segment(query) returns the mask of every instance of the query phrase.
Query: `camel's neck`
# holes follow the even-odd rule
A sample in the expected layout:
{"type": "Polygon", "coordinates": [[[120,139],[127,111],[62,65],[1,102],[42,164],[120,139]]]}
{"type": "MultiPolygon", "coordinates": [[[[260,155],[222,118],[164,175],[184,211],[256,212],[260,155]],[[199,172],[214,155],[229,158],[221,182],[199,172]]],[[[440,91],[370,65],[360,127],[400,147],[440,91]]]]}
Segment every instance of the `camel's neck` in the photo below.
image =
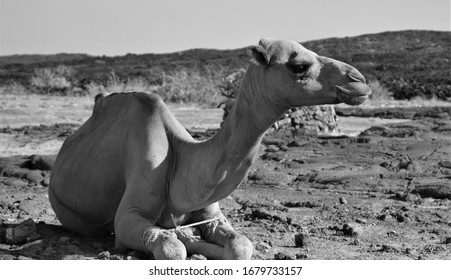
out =
{"type": "Polygon", "coordinates": [[[228,118],[219,132],[209,140],[198,143],[182,143],[180,148],[176,148],[176,164],[172,178],[170,190],[171,200],[175,208],[184,211],[191,211],[202,208],[226,197],[235,190],[247,174],[257,155],[260,144],[265,132],[280,116],[287,108],[279,106],[269,99],[261,86],[264,82],[257,79],[263,77],[259,71],[264,71],[258,67],[250,66],[241,86],[241,91],[228,118]]]}

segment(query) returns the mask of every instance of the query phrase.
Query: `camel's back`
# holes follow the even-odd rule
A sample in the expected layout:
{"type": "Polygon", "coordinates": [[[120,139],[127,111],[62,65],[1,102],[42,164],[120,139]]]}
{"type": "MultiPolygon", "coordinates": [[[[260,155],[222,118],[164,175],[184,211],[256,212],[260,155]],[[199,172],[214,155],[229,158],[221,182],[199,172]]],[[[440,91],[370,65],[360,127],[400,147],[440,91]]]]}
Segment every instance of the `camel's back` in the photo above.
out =
{"type": "Polygon", "coordinates": [[[90,207],[89,197],[99,199],[99,197],[108,199],[106,208],[115,208],[119,202],[125,189],[127,170],[130,166],[130,153],[138,151],[129,151],[146,148],[135,144],[147,136],[146,132],[150,130],[154,133],[164,133],[165,129],[161,116],[161,112],[158,108],[162,102],[158,96],[144,93],[120,93],[102,97],[96,98],[92,116],[72,135],[66,139],[57,157],[52,174],[49,188],[53,193],[67,204],[76,203],[78,205],[67,205],[78,209],[80,202],[73,202],[82,197],[87,203],[81,207],[90,207]],[[154,129],[149,129],[150,124],[154,129]]]}

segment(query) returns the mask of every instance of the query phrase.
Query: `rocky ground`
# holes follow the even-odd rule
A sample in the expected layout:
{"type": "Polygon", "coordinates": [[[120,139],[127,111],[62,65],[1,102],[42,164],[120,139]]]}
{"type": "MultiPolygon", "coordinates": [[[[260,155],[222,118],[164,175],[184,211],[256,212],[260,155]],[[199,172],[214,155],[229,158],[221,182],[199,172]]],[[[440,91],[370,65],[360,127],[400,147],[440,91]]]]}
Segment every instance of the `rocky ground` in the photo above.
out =
{"type": "MultiPolygon", "coordinates": [[[[342,136],[315,138],[305,138],[285,130],[275,131],[265,137],[259,156],[248,177],[232,195],[222,201],[221,206],[234,227],[251,239],[255,248],[254,259],[451,259],[451,121],[449,108],[442,111],[418,109],[417,113],[402,115],[410,121],[380,126],[374,126],[355,137],[342,136]]],[[[26,155],[0,158],[0,259],[148,259],[149,257],[137,252],[120,252],[114,248],[114,238],[86,238],[64,230],[60,225],[48,201],[47,191],[48,181],[55,156],[26,155]]],[[[1,133],[25,145],[31,141],[63,140],[77,128],[77,123],[0,129],[1,133]]],[[[215,131],[191,131],[195,137],[206,138],[215,131]]],[[[338,109],[337,113],[350,116],[360,113],[338,109]]],[[[203,259],[201,255],[191,259],[203,259]]]]}

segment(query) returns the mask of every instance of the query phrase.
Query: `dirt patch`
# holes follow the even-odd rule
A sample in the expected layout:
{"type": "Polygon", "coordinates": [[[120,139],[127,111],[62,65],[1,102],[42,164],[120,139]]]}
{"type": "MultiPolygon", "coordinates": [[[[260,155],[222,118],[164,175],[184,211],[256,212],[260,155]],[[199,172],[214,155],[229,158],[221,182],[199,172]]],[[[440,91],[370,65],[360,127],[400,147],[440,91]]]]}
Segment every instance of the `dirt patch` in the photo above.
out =
{"type": "MultiPolygon", "coordinates": [[[[254,259],[451,259],[451,200],[450,196],[451,174],[451,129],[442,129],[451,126],[450,120],[445,118],[424,118],[406,123],[384,125],[382,129],[373,127],[358,137],[296,138],[288,131],[277,131],[265,137],[257,160],[248,177],[235,192],[220,204],[225,214],[236,229],[250,238],[255,248],[254,259]]],[[[4,157],[0,159],[0,259],[150,259],[145,255],[136,251],[125,252],[114,249],[114,237],[102,238],[86,238],[67,231],[62,228],[48,202],[47,181],[55,156],[30,155],[24,156],[4,157]]],[[[3,130],[5,135],[12,135],[16,141],[26,144],[37,139],[64,139],[75,127],[60,125],[3,130]]],[[[206,139],[216,131],[196,128],[189,131],[198,139],[206,139]]],[[[202,259],[202,256],[192,256],[191,259],[202,259]]]]}

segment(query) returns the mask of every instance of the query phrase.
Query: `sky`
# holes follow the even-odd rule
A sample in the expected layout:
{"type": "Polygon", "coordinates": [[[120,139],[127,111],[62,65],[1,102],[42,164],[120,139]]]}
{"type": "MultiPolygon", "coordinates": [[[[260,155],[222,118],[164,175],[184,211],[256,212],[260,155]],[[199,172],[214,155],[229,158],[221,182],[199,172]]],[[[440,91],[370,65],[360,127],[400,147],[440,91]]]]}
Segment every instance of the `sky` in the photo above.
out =
{"type": "Polygon", "coordinates": [[[0,55],[26,54],[84,53],[92,55],[123,55],[129,53],[166,53],[198,48],[233,49],[257,44],[260,38],[275,38],[295,40],[299,42],[334,37],[355,36],[365,34],[412,29],[450,31],[450,0],[307,0],[169,0],[0,0],[0,55]]]}

